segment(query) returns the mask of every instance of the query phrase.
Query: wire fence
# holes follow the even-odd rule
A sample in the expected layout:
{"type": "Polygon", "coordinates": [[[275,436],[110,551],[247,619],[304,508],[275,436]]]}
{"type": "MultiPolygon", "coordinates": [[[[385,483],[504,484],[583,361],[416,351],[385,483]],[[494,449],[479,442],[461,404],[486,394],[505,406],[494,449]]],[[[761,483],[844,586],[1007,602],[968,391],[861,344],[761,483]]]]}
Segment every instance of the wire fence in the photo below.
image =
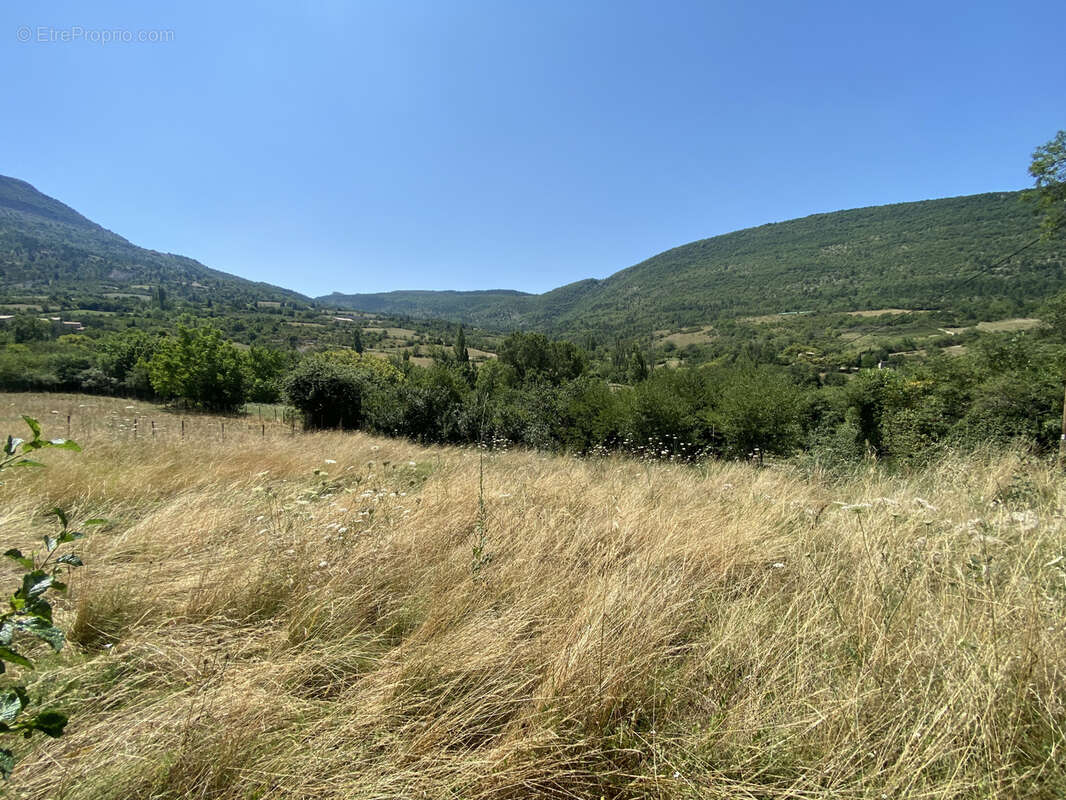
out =
{"type": "MultiPolygon", "coordinates": [[[[70,395],[32,394],[33,402],[12,401],[12,421],[7,427],[14,429],[14,421],[23,413],[38,417],[47,437],[72,439],[78,442],[97,438],[138,440],[142,444],[185,441],[193,442],[262,439],[294,436],[302,431],[301,421],[293,409],[281,406],[249,405],[243,413],[223,416],[178,409],[172,409],[133,401],[126,405],[109,397],[105,401],[72,403],[70,395]]],[[[81,401],[89,400],[85,396],[76,398],[81,401]]]]}

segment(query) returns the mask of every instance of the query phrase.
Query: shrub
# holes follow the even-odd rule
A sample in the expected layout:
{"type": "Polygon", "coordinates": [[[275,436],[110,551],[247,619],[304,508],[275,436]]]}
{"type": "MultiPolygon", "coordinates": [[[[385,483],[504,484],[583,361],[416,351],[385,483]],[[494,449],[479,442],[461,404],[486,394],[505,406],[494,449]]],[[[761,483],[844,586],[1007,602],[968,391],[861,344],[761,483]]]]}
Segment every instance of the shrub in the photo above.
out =
{"type": "MultiPolygon", "coordinates": [[[[31,671],[36,667],[21,642],[28,640],[41,640],[58,653],[65,644],[65,634],[53,624],[52,608],[45,596],[50,592],[64,592],[67,586],[60,578],[71,569],[82,566],[81,558],[71,551],[60,552],[61,548],[82,538],[83,534],[69,529],[67,516],[60,508],[51,511],[62,527],[58,535],[44,537],[44,552],[24,554],[14,547],[3,554],[25,571],[18,587],[9,597],[8,610],[0,615],[0,673],[6,673],[8,664],[31,671]]],[[[32,703],[23,681],[8,681],[0,689],[0,734],[11,734],[29,738],[37,731],[56,738],[62,735],[68,720],[65,714],[53,708],[33,713],[27,711],[32,703]]],[[[35,419],[23,416],[33,437],[28,440],[8,436],[0,458],[0,468],[42,466],[27,455],[44,448],[80,449],[74,442],[61,439],[42,440],[40,426],[35,419]]],[[[15,764],[14,752],[7,748],[0,748],[0,777],[9,778],[15,764]]],[[[84,524],[99,524],[104,520],[91,520],[84,524]]]]}
{"type": "Polygon", "coordinates": [[[402,373],[387,361],[349,351],[329,351],[310,356],[302,361],[284,382],[284,393],[288,400],[301,414],[307,427],[313,429],[338,428],[355,429],[363,425],[365,415],[364,404],[372,391],[399,384],[403,379],[402,373]]]}

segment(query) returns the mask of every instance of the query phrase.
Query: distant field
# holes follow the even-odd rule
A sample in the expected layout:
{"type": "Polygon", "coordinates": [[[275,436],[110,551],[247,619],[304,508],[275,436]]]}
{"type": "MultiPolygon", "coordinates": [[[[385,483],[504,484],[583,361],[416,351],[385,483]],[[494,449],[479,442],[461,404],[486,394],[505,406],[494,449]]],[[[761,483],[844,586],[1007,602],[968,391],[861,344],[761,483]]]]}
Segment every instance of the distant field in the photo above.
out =
{"type": "Polygon", "coordinates": [[[712,341],[715,335],[713,326],[707,325],[695,331],[687,332],[678,332],[662,336],[660,340],[660,343],[671,342],[680,348],[693,344],[700,344],[712,341]]]}
{"type": "Polygon", "coordinates": [[[742,317],[739,321],[753,323],[771,323],[786,320],[797,317],[809,315],[814,312],[785,312],[746,317],[742,317]]]}
{"type": "Polygon", "coordinates": [[[847,312],[849,315],[863,317],[874,317],[887,315],[908,314],[914,313],[913,310],[896,308],[886,308],[882,309],[852,311],[847,312]]]}
{"type": "Polygon", "coordinates": [[[1026,330],[1037,327],[1041,324],[1041,320],[1034,318],[1013,318],[990,322],[979,322],[976,327],[980,330],[995,332],[1026,330]]]}
{"type": "Polygon", "coordinates": [[[955,335],[973,329],[989,332],[1007,332],[1033,329],[1042,324],[1040,319],[1033,318],[1012,318],[995,321],[982,321],[971,327],[958,327],[941,329],[946,332],[955,335]]]}
{"type": "Polygon", "coordinates": [[[416,338],[418,335],[417,331],[411,329],[394,327],[378,327],[366,326],[363,330],[370,332],[383,332],[387,336],[391,338],[416,338]]]}

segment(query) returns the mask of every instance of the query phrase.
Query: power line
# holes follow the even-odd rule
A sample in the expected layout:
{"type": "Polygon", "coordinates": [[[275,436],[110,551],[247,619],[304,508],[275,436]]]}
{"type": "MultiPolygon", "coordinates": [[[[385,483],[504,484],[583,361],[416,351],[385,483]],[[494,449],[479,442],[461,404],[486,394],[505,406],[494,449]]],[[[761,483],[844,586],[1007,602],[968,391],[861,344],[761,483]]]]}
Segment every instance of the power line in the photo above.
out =
{"type": "MultiPolygon", "coordinates": [[[[958,291],[968,285],[981,276],[1005,264],[1013,258],[1047,238],[1049,234],[1036,237],[994,262],[983,267],[952,288],[943,292],[933,302],[934,306],[942,303],[950,294],[958,291]]],[[[854,339],[850,344],[854,345],[882,330],[892,326],[888,323],[884,323],[854,339]]],[[[1060,223],[1051,230],[1052,235],[1066,223],[1060,223]]]]}

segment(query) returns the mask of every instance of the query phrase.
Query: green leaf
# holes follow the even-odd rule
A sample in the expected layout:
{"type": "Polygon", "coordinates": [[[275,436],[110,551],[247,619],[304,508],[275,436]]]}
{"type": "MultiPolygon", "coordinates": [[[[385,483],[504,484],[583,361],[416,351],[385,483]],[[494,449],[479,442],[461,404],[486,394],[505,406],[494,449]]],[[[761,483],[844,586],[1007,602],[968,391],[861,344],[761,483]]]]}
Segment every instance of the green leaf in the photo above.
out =
{"type": "Polygon", "coordinates": [[[34,665],[30,660],[13,650],[4,646],[0,646],[0,660],[16,664],[27,669],[34,669],[34,665]]]}
{"type": "Polygon", "coordinates": [[[12,548],[5,552],[4,556],[16,562],[25,569],[33,569],[33,560],[23,555],[20,550],[12,548]]]}
{"type": "Polygon", "coordinates": [[[10,619],[5,619],[0,628],[0,645],[5,646],[9,645],[11,643],[15,629],[14,624],[10,619]]]}
{"type": "Polygon", "coordinates": [[[81,451],[80,446],[72,440],[58,439],[54,439],[47,442],[48,446],[54,447],[60,449],[69,450],[77,452],[81,451]]]}
{"type": "Polygon", "coordinates": [[[0,692],[0,721],[7,722],[12,722],[16,720],[19,715],[28,703],[28,697],[22,687],[13,687],[15,688],[0,692]]]}
{"type": "Polygon", "coordinates": [[[66,529],[68,526],[68,519],[66,514],[64,510],[58,507],[54,507],[49,513],[57,517],[60,521],[63,528],[66,529]]]}
{"type": "Polygon", "coordinates": [[[4,748],[0,748],[0,777],[6,780],[10,777],[15,765],[15,759],[11,750],[4,748]]]}
{"type": "Polygon", "coordinates": [[[54,738],[61,737],[68,722],[68,717],[63,713],[53,710],[46,710],[36,715],[33,720],[32,727],[54,738]]]}
{"type": "Polygon", "coordinates": [[[84,534],[80,532],[63,532],[58,538],[58,543],[63,544],[84,538],[84,534]]]}
{"type": "Polygon", "coordinates": [[[55,652],[61,651],[65,643],[65,636],[62,630],[41,619],[33,618],[19,619],[14,625],[18,629],[33,635],[49,644],[55,652]]]}
{"type": "Polygon", "coordinates": [[[27,600],[33,599],[43,595],[50,587],[52,583],[52,576],[42,570],[35,570],[32,572],[28,573],[23,576],[23,582],[19,594],[27,600]]]}
{"type": "Polygon", "coordinates": [[[94,518],[81,523],[85,526],[103,525],[108,524],[108,520],[104,518],[94,518]]]}
{"type": "Polygon", "coordinates": [[[65,583],[57,580],[53,580],[52,588],[56,591],[62,593],[66,592],[68,585],[65,583]]]}
{"type": "Polygon", "coordinates": [[[55,550],[59,543],[58,539],[54,537],[50,536],[44,536],[43,540],[45,544],[47,552],[50,553],[55,550]]]}
{"type": "Polygon", "coordinates": [[[68,565],[72,567],[80,567],[84,565],[82,559],[77,554],[71,553],[67,553],[62,555],[56,559],[55,563],[68,565]]]}
{"type": "Polygon", "coordinates": [[[34,434],[35,439],[39,439],[41,432],[40,423],[35,419],[27,415],[22,415],[22,418],[34,434]]]}
{"type": "Polygon", "coordinates": [[[23,459],[18,461],[11,465],[13,467],[42,467],[45,465],[43,463],[35,461],[28,459],[23,459]]]}
{"type": "Polygon", "coordinates": [[[52,608],[48,601],[41,597],[35,597],[25,601],[22,609],[25,613],[43,621],[49,625],[52,625],[52,608]]]}
{"type": "Polygon", "coordinates": [[[4,453],[7,455],[13,455],[18,448],[24,441],[22,438],[17,437],[13,437],[9,435],[4,448],[4,453]]]}

